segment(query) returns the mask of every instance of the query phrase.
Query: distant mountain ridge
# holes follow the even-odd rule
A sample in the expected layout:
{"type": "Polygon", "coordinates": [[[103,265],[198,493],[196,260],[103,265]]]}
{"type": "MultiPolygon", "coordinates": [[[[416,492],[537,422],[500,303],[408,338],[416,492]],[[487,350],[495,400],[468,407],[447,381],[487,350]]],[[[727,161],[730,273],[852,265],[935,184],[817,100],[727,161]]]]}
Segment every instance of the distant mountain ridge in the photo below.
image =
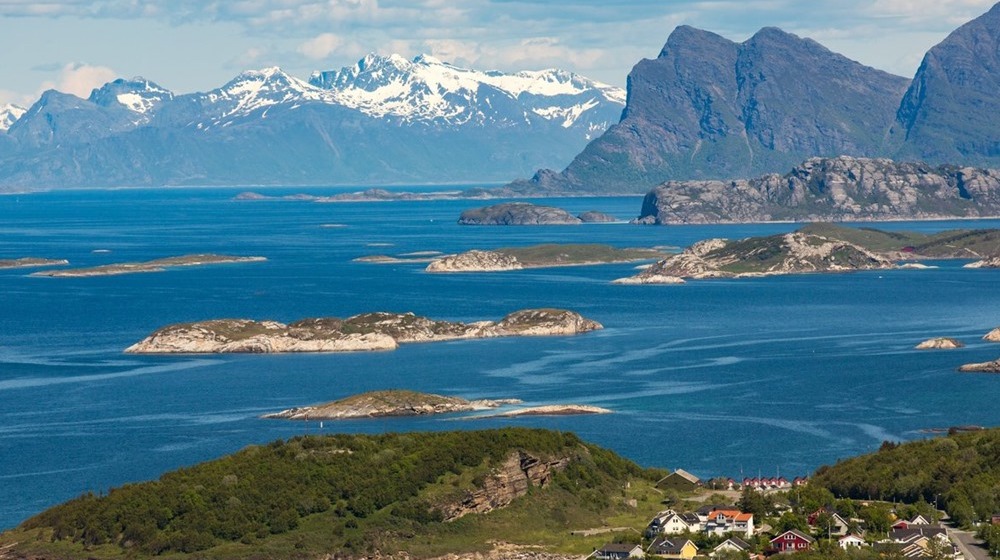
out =
{"type": "Polygon", "coordinates": [[[8,104],[0,107],[0,131],[5,131],[26,112],[25,108],[12,104],[8,104]]]}
{"type": "Polygon", "coordinates": [[[768,173],[784,173],[807,158],[846,156],[926,161],[930,163],[1000,167],[1000,96],[1000,3],[985,14],[961,27],[927,53],[913,81],[861,65],[829,50],[814,41],[766,27],[741,44],[709,32],[681,25],[673,31],[656,59],[639,61],[629,75],[627,104],[621,121],[588,145],[562,172],[541,168],[531,179],[512,182],[508,191],[543,193],[608,193],[643,192],[665,181],[744,179],[768,173]]]}
{"type": "Polygon", "coordinates": [[[308,82],[274,68],[245,71],[223,86],[207,92],[178,95],[144,78],[109,82],[85,99],[50,90],[26,111],[0,113],[10,124],[0,136],[0,188],[208,184],[283,185],[370,184],[504,180],[517,168],[527,172],[541,162],[567,162],[586,142],[617,121],[624,104],[624,91],[565,71],[549,70],[509,74],[463,69],[424,55],[408,61],[402,57],[369,55],[353,66],[336,71],[314,73],[308,82]]]}

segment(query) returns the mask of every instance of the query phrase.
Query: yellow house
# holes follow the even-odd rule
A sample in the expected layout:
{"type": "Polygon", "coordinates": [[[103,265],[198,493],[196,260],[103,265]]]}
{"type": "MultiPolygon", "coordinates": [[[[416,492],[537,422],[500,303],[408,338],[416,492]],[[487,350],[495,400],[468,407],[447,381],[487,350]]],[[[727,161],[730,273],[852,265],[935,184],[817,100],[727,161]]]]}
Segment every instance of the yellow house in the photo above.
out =
{"type": "Polygon", "coordinates": [[[690,560],[694,558],[698,553],[698,549],[692,541],[688,539],[679,538],[669,539],[663,537],[659,537],[653,541],[647,549],[647,554],[659,556],[664,558],[690,560]]]}

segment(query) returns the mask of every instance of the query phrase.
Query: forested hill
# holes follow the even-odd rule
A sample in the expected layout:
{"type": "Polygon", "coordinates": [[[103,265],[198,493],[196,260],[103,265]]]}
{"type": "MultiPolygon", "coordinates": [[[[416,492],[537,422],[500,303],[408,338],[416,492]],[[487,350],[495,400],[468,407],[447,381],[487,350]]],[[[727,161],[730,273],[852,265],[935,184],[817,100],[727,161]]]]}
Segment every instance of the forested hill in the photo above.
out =
{"type": "Polygon", "coordinates": [[[236,454],[164,475],[157,481],[123,486],[103,496],[85,495],[47,510],[0,537],[0,549],[17,557],[56,558],[183,556],[239,558],[262,557],[274,558],[319,557],[329,554],[356,558],[391,549],[422,557],[478,549],[490,540],[528,531],[567,535],[570,525],[598,526],[621,505],[622,481],[641,479],[655,480],[662,473],[644,470],[611,452],[586,443],[569,433],[514,428],[501,430],[408,434],[309,436],[244,449],[236,454]]]}
{"type": "Polygon", "coordinates": [[[878,499],[892,501],[915,502],[921,499],[929,503],[937,502],[959,525],[967,525],[976,520],[987,520],[1000,510],[1000,428],[986,430],[900,444],[885,442],[877,452],[842,461],[832,466],[820,467],[812,481],[831,490],[835,495],[860,499],[878,499]]]}

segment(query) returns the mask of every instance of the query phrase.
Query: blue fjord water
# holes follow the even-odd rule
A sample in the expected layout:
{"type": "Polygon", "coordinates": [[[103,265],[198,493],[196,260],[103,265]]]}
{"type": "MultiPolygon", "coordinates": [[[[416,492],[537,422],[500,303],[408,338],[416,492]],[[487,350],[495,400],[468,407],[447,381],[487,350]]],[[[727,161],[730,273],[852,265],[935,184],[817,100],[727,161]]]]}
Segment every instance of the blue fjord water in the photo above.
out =
{"type": "MultiPolygon", "coordinates": [[[[162,273],[68,279],[29,277],[25,270],[0,271],[0,528],[10,527],[46,507],[85,492],[146,479],[254,444],[303,433],[470,429],[517,425],[569,430],[646,465],[687,469],[699,475],[806,475],[821,464],[877,448],[882,441],[924,437],[923,429],[965,424],[1000,425],[999,376],[956,374],[957,364],[998,358],[1000,348],[978,338],[1000,323],[999,271],[961,269],[959,262],[940,262],[937,269],[693,282],[680,286],[614,286],[610,280],[634,273],[632,264],[465,275],[427,275],[418,264],[362,264],[351,260],[364,255],[504,247],[549,242],[600,242],[623,246],[684,246],[706,237],[744,237],[792,230],[792,224],[656,227],[604,223],[574,227],[461,227],[455,223],[458,212],[478,203],[466,201],[355,203],[235,202],[233,190],[163,190],[66,192],[0,197],[0,258],[23,256],[67,258],[77,267],[201,252],[267,256],[268,262],[170,270],[162,273]],[[452,320],[496,319],[513,310],[539,306],[569,307],[605,324],[606,330],[577,337],[481,340],[405,346],[394,352],[326,355],[126,356],[122,349],[167,323],[222,317],[292,320],[313,316],[344,316],[372,310],[407,311],[452,320]],[[263,413],[389,387],[481,398],[518,397],[530,404],[581,403],[610,407],[616,414],[601,416],[472,420],[454,417],[303,423],[258,419],[263,413]],[[941,334],[960,337],[970,345],[958,351],[920,352],[911,349],[920,340],[941,334]]],[[[638,197],[547,200],[575,212],[596,208],[628,219],[639,210],[638,197]]],[[[961,227],[998,227],[1000,221],[893,223],[884,227],[933,230],[961,227]]]]}

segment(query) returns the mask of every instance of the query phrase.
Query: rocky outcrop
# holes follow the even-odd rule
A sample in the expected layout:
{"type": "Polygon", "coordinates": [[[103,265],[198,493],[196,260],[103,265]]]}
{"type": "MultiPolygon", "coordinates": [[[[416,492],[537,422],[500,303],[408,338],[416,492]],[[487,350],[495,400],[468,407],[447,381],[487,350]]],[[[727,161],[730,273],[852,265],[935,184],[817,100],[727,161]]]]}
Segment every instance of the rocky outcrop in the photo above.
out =
{"type": "Polygon", "coordinates": [[[455,397],[401,390],[371,391],[320,405],[292,408],[276,413],[266,414],[261,418],[303,420],[325,420],[405,416],[418,416],[491,409],[504,405],[521,403],[515,399],[489,400],[471,400],[455,397]]]}
{"type": "Polygon", "coordinates": [[[636,222],[646,224],[715,223],[736,223],[770,221],[862,221],[898,219],[930,219],[954,217],[980,217],[1000,215],[1000,171],[946,166],[934,167],[919,163],[900,163],[885,159],[866,159],[843,156],[834,158],[811,158],[783,175],[771,174],[748,180],[722,181],[671,181],[660,185],[647,194],[636,222]]]}
{"type": "Polygon", "coordinates": [[[500,204],[463,211],[460,216],[458,223],[462,225],[573,225],[582,223],[580,219],[562,209],[548,206],[543,206],[522,202],[500,204]]]}
{"type": "Polygon", "coordinates": [[[895,268],[894,261],[849,241],[798,231],[792,233],[763,237],[756,237],[735,241],[712,239],[697,243],[681,253],[662,260],[631,277],[614,281],[620,284],[641,284],[678,283],[676,279],[732,278],[802,273],[835,272],[895,268]]]}
{"type": "Polygon", "coordinates": [[[1000,268],[1000,256],[995,256],[983,259],[964,265],[964,268],[1000,268]]]}
{"type": "Polygon", "coordinates": [[[956,339],[948,337],[938,337],[923,341],[916,345],[915,349],[923,350],[928,349],[957,349],[966,346],[962,342],[956,339]]]}
{"type": "Polygon", "coordinates": [[[530,309],[513,312],[497,322],[484,321],[473,323],[437,321],[407,313],[402,314],[380,312],[357,315],[346,319],[332,318],[307,319],[288,324],[271,321],[256,321],[244,319],[223,319],[173,325],[161,328],[143,340],[125,349],[126,353],[257,353],[338,352],[393,350],[401,343],[407,343],[514,336],[573,335],[603,328],[600,324],[571,311],[555,309],[530,309]]]}
{"type": "Polygon", "coordinates": [[[991,342],[1000,342],[1000,327],[999,327],[990,331],[990,332],[983,336],[983,340],[991,342]]]}
{"type": "Polygon", "coordinates": [[[516,270],[524,268],[515,256],[495,251],[471,250],[460,254],[447,256],[434,260],[426,267],[425,271],[434,273],[447,272],[482,272],[516,270]]]}
{"type": "Polygon", "coordinates": [[[564,469],[570,462],[569,458],[546,460],[531,455],[522,451],[513,453],[487,477],[479,489],[468,493],[460,502],[445,505],[439,508],[446,521],[452,521],[469,514],[482,514],[507,506],[516,499],[526,494],[531,487],[544,488],[550,483],[555,473],[564,469]]]}
{"type": "Polygon", "coordinates": [[[994,361],[979,363],[971,363],[960,366],[959,370],[960,372],[983,373],[1000,373],[1000,359],[994,361]]]}

